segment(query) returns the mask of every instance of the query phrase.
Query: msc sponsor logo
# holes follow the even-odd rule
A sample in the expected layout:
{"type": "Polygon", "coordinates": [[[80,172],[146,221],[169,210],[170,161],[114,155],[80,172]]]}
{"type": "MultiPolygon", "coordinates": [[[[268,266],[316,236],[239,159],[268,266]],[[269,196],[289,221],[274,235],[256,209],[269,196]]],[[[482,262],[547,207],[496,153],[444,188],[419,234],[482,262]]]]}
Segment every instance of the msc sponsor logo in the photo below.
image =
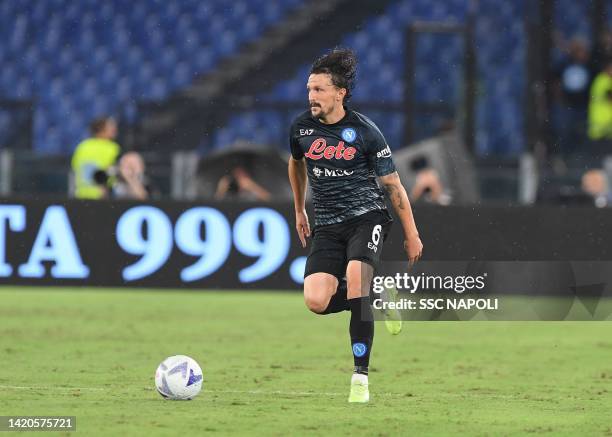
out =
{"type": "Polygon", "coordinates": [[[314,160],[319,160],[323,158],[329,160],[334,159],[339,160],[341,159],[346,160],[350,160],[354,159],[356,152],[356,148],[351,146],[345,147],[343,141],[340,141],[337,146],[327,145],[326,139],[321,138],[317,138],[311,145],[308,151],[305,155],[307,157],[314,160]]]}
{"type": "Polygon", "coordinates": [[[391,151],[389,146],[387,145],[384,149],[378,152],[377,153],[377,158],[387,158],[391,157],[391,151]]]}
{"type": "Polygon", "coordinates": [[[338,177],[349,176],[353,174],[355,170],[334,169],[330,169],[326,168],[322,169],[318,167],[314,167],[313,172],[316,177],[319,178],[322,176],[327,177],[338,177]]]}

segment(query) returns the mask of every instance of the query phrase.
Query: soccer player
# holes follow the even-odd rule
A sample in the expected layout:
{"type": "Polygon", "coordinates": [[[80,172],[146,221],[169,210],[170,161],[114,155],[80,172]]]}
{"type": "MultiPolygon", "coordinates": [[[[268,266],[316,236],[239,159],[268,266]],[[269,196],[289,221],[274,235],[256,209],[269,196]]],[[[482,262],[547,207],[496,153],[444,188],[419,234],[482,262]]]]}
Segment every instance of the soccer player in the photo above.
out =
{"type": "Polygon", "coordinates": [[[311,236],[311,229],[305,207],[307,180],[310,181],[315,214],[315,225],[312,231],[312,244],[306,264],[304,278],[304,295],[306,306],[316,314],[327,314],[350,310],[351,314],[349,331],[355,367],[351,382],[349,402],[369,402],[368,367],[374,332],[373,315],[369,300],[369,292],[375,269],[381,257],[382,245],[389,231],[392,219],[386,207],[382,186],[386,191],[401,223],[405,236],[404,247],[411,265],[421,257],[422,246],[406,192],[395,169],[390,149],[378,127],[366,116],[348,108],[345,104],[350,99],[356,74],[356,56],[350,49],[336,49],[313,62],[307,84],[310,109],[297,117],[292,124],[290,134],[291,157],[289,163],[289,178],[293,192],[297,230],[302,246],[306,248],[306,238],[311,236]]]}

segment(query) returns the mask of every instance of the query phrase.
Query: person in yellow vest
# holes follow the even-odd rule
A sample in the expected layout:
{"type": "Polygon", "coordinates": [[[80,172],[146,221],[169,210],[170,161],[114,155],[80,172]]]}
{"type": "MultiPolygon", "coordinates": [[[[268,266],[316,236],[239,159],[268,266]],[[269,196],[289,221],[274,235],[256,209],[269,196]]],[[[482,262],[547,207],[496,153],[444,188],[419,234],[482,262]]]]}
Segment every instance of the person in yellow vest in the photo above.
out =
{"type": "Polygon", "coordinates": [[[591,140],[612,140],[612,60],[608,60],[605,65],[604,70],[596,76],[591,87],[589,109],[589,120],[588,135],[591,140]]]}
{"type": "Polygon", "coordinates": [[[81,199],[100,199],[108,197],[110,186],[109,175],[109,169],[114,166],[121,152],[120,146],[114,140],[117,134],[117,125],[114,119],[110,117],[100,117],[91,122],[90,127],[91,137],[81,142],[76,148],[71,163],[75,178],[75,197],[81,199]]]}

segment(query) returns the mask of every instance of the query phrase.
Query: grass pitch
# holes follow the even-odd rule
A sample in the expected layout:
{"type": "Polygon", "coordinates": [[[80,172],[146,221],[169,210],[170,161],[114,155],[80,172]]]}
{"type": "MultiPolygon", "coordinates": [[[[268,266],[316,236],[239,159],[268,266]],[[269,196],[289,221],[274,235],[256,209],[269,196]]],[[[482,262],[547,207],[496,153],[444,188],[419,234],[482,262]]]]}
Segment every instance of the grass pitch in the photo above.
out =
{"type": "Polygon", "coordinates": [[[400,336],[392,337],[377,322],[370,377],[371,402],[367,405],[348,405],[347,400],[352,363],[348,334],[348,313],[322,317],[308,313],[299,293],[140,291],[88,289],[48,289],[0,287],[0,415],[76,415],[78,435],[200,435],[213,432],[222,435],[289,435],[312,434],[339,435],[512,435],[535,434],[564,435],[612,435],[612,341],[610,323],[494,322],[409,322],[400,336]],[[164,357],[180,353],[194,357],[204,370],[204,390],[193,402],[164,401],[154,389],[154,370],[164,357]]]}

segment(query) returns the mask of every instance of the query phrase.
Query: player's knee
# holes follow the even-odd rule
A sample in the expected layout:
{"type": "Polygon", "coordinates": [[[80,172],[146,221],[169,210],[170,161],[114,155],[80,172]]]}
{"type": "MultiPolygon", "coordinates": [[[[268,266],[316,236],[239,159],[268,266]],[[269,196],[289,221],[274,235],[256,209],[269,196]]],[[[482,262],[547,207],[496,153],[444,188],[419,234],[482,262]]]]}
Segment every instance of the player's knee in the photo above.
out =
{"type": "Polygon", "coordinates": [[[317,314],[324,314],[330,302],[331,297],[336,290],[338,283],[337,279],[330,274],[322,273],[316,273],[305,278],[304,287],[304,298],[305,304],[309,310],[317,314]]]}
{"type": "Polygon", "coordinates": [[[326,296],[322,294],[309,293],[304,296],[306,307],[311,311],[317,314],[322,314],[326,309],[330,299],[326,299],[326,296]]]}

